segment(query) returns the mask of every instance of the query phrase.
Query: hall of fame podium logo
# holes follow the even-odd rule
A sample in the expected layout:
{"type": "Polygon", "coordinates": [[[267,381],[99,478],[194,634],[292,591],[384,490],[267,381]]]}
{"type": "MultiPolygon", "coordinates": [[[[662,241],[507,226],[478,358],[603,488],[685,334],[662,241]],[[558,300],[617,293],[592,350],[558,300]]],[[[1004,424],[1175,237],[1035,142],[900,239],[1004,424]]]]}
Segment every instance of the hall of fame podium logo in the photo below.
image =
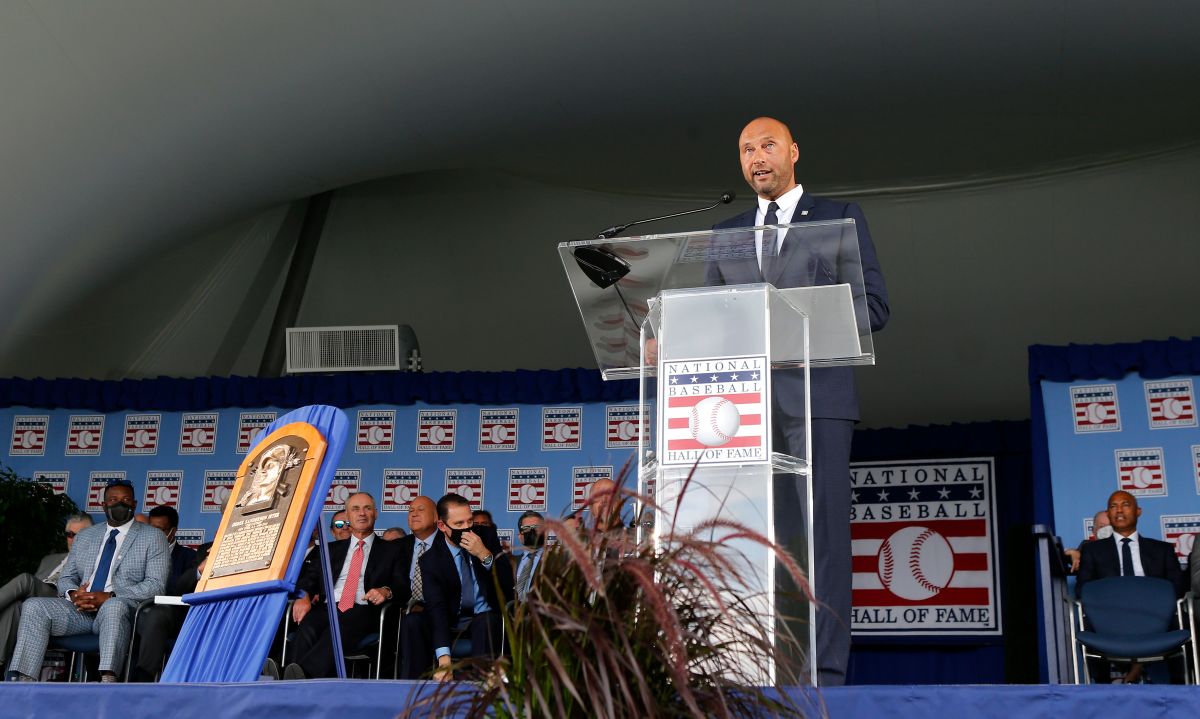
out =
{"type": "Polygon", "coordinates": [[[92,514],[103,514],[103,498],[104,492],[110,481],[125,480],[127,476],[126,471],[94,471],[89,473],[89,477],[85,511],[92,514]]]}
{"type": "Polygon", "coordinates": [[[189,413],[182,415],[179,447],[178,451],[180,455],[207,454],[214,454],[216,449],[218,415],[214,413],[189,413]]]}
{"type": "Polygon", "coordinates": [[[392,452],[394,442],[395,410],[358,410],[357,415],[357,425],[355,451],[359,453],[380,452],[392,452]]]}
{"type": "Polygon", "coordinates": [[[99,456],[101,452],[104,433],[105,421],[105,415],[70,415],[69,420],[65,456],[99,456]]]}
{"type": "Polygon", "coordinates": [[[157,455],[161,426],[161,414],[139,414],[127,416],[123,435],[122,455],[129,456],[157,455]]]}
{"type": "Polygon", "coordinates": [[[44,456],[47,442],[49,419],[49,415],[15,415],[13,421],[9,455],[14,456],[44,456]]]}
{"type": "Polygon", "coordinates": [[[581,446],[582,424],[582,406],[574,407],[544,407],[542,411],[542,451],[567,450],[578,450],[581,446]]]}
{"type": "Polygon", "coordinates": [[[622,405],[606,405],[606,449],[613,449],[638,446],[640,437],[644,431],[649,442],[649,429],[650,425],[649,408],[642,408],[636,404],[626,404],[622,405]]]}
{"type": "Polygon", "coordinates": [[[484,452],[491,451],[516,451],[518,447],[519,408],[504,408],[500,409],[480,409],[478,451],[484,452]]]}
{"type": "Polygon", "coordinates": [[[1114,450],[1118,481],[1118,488],[1135,496],[1166,496],[1168,492],[1162,447],[1123,449],[1114,450]]]}
{"type": "Polygon", "coordinates": [[[577,511],[587,506],[590,497],[591,489],[595,482],[604,479],[612,479],[613,471],[613,466],[577,466],[572,468],[572,509],[577,511]]]}
{"type": "Polygon", "coordinates": [[[1002,633],[995,526],[994,463],[990,457],[945,460],[856,463],[851,465],[852,632],[859,636],[913,635],[997,635],[1002,633]]]}
{"type": "Polygon", "coordinates": [[[525,468],[510,468],[508,472],[509,481],[508,512],[519,512],[529,510],[547,512],[548,482],[549,471],[547,467],[527,467],[525,468]]]}
{"type": "Polygon", "coordinates": [[[446,468],[445,473],[445,492],[458,494],[467,500],[473,512],[482,508],[484,499],[484,490],[485,470],[481,468],[446,468]]]}
{"type": "Polygon", "coordinates": [[[334,512],[344,510],[347,499],[359,491],[361,476],[361,469],[338,469],[335,473],[325,499],[323,511],[334,512]]]}
{"type": "Polygon", "coordinates": [[[1161,536],[1163,540],[1173,544],[1176,556],[1182,567],[1186,564],[1200,531],[1200,515],[1194,514],[1187,515],[1161,515],[1160,521],[1161,536]]]}
{"type": "Polygon", "coordinates": [[[1162,381],[1145,381],[1144,386],[1150,428],[1155,429],[1184,427],[1197,427],[1197,422],[1192,379],[1185,379],[1162,381]]]}
{"type": "Polygon", "coordinates": [[[180,497],[183,475],[183,471],[174,471],[152,470],[147,473],[147,478],[142,505],[143,511],[147,512],[157,506],[170,506],[178,511],[180,507],[180,497]]]}
{"type": "Polygon", "coordinates": [[[423,476],[423,469],[417,468],[395,468],[383,470],[383,487],[381,503],[381,511],[400,512],[409,512],[412,500],[421,495],[421,488],[423,476]]]}
{"type": "Polygon", "coordinates": [[[201,500],[201,513],[221,513],[222,506],[227,502],[236,483],[237,475],[236,470],[207,470],[204,475],[204,483],[201,500]]]}
{"type": "Polygon", "coordinates": [[[239,418],[236,452],[238,454],[247,454],[261,432],[277,419],[277,412],[241,412],[239,418]]]}
{"type": "Polygon", "coordinates": [[[457,409],[440,409],[436,410],[418,410],[417,439],[416,450],[420,452],[454,452],[456,444],[457,409]]]}
{"type": "Polygon", "coordinates": [[[70,472],[66,471],[43,471],[37,473],[34,477],[35,481],[49,486],[55,494],[66,494],[68,489],[70,472]]]}
{"type": "Polygon", "coordinates": [[[180,545],[195,549],[199,548],[199,546],[205,543],[205,538],[206,534],[204,529],[190,528],[178,528],[176,532],[176,540],[180,545]]]}
{"type": "Polygon", "coordinates": [[[706,464],[738,464],[763,462],[770,458],[770,439],[768,409],[765,398],[769,396],[770,375],[766,356],[706,358],[663,363],[663,377],[659,384],[659,437],[665,440],[665,450],[659,458],[661,466],[685,466],[701,461],[706,464]]]}
{"type": "Polygon", "coordinates": [[[1071,386],[1070,391],[1074,420],[1074,433],[1079,434],[1097,432],[1121,431],[1121,422],[1116,384],[1102,384],[1101,385],[1071,386]]]}

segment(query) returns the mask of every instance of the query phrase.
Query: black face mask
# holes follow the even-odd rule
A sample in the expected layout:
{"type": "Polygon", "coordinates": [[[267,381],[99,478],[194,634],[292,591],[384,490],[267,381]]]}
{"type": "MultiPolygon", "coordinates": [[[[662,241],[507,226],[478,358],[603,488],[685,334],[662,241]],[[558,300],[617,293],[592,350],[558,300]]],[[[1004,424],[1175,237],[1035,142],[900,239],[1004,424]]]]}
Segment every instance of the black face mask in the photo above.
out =
{"type": "Polygon", "coordinates": [[[532,528],[521,533],[521,537],[522,543],[525,547],[533,549],[541,548],[545,543],[545,535],[532,528]]]}
{"type": "Polygon", "coordinates": [[[460,545],[462,538],[465,533],[473,533],[472,528],[463,528],[459,529],[451,528],[450,541],[457,546],[460,545]]]}
{"type": "Polygon", "coordinates": [[[110,526],[120,526],[128,522],[134,515],[134,508],[129,505],[120,503],[109,505],[105,505],[104,510],[106,518],[110,526]]]}

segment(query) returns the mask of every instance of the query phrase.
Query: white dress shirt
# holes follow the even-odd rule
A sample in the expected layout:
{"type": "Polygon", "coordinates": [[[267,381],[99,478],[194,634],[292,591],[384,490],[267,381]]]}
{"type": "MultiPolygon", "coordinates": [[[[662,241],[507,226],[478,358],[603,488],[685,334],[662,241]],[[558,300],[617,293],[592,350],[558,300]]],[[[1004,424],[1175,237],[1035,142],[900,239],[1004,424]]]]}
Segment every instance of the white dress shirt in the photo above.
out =
{"type": "Polygon", "coordinates": [[[343,588],[347,580],[350,567],[353,557],[359,542],[363,540],[363,561],[359,574],[355,597],[355,604],[365,604],[365,574],[370,552],[377,535],[372,532],[361,540],[353,535],[349,538],[349,546],[346,557],[335,584],[331,601],[336,604],[342,595],[343,588]]]}
{"type": "MultiPolygon", "coordinates": [[[[1146,576],[1141,562],[1139,537],[1138,533],[1135,531],[1127,537],[1131,540],[1129,546],[1132,554],[1133,572],[1134,576],[1146,576]]],[[[1122,576],[1126,574],[1122,552],[1123,547],[1122,536],[1118,533],[1114,532],[1112,540],[1116,543],[1118,559],[1121,570],[1122,576]]]]}
{"type": "Polygon", "coordinates": [[[90,586],[90,582],[94,577],[104,552],[104,547],[113,528],[106,523],[103,528],[104,532],[88,581],[89,581],[88,591],[95,592],[111,592],[117,564],[120,557],[123,544],[135,520],[131,518],[128,522],[116,528],[118,532],[115,549],[108,571],[105,587],[99,588],[90,586]]]}
{"type": "MultiPolygon", "coordinates": [[[[773,201],[778,205],[776,224],[790,224],[803,191],[802,185],[798,185],[773,201]]],[[[755,225],[764,225],[769,206],[772,201],[759,197],[755,225]]],[[[755,246],[760,268],[762,267],[762,230],[755,231],[755,246]]],[[[776,231],[776,254],[781,250],[781,244],[786,233],[776,231]]]]}

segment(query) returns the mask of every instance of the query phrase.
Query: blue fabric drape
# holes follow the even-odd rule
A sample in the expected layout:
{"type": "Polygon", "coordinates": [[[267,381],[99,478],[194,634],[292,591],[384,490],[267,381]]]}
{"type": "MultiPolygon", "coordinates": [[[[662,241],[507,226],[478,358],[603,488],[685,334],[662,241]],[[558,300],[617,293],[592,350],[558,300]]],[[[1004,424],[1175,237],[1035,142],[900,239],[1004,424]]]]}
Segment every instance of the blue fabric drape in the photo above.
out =
{"type": "MultiPolygon", "coordinates": [[[[163,682],[225,682],[252,681],[257,678],[271,644],[291,591],[297,581],[307,546],[307,541],[301,540],[295,543],[283,582],[267,582],[188,595],[185,599],[192,605],[162,678],[163,682]]],[[[309,406],[291,412],[277,419],[260,433],[248,456],[252,456],[263,439],[280,427],[297,422],[310,423],[324,436],[328,445],[321,467],[317,473],[298,537],[309,538],[320,520],[322,509],[347,440],[349,420],[341,410],[328,406],[309,406]]]]}
{"type": "Polygon", "coordinates": [[[193,411],[232,407],[295,407],[318,404],[342,407],[376,404],[410,405],[420,401],[432,404],[543,404],[636,400],[639,392],[636,380],[604,382],[599,371],[577,368],[557,370],[519,370],[507,372],[357,373],[336,375],[306,375],[277,378],[223,377],[185,379],[162,377],[153,379],[110,381],[75,379],[0,379],[0,407],[66,408],[107,412],[126,410],[193,411]]]}

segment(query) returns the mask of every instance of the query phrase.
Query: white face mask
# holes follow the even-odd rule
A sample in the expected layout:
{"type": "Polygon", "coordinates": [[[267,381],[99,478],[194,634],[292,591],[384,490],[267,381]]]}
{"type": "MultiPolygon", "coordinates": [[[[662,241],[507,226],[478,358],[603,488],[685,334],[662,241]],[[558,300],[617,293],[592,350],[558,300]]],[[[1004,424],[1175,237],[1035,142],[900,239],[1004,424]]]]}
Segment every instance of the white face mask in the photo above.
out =
{"type": "Polygon", "coordinates": [[[1111,525],[1106,525],[1096,530],[1095,533],[1097,540],[1104,540],[1112,537],[1113,531],[1111,525]]]}

